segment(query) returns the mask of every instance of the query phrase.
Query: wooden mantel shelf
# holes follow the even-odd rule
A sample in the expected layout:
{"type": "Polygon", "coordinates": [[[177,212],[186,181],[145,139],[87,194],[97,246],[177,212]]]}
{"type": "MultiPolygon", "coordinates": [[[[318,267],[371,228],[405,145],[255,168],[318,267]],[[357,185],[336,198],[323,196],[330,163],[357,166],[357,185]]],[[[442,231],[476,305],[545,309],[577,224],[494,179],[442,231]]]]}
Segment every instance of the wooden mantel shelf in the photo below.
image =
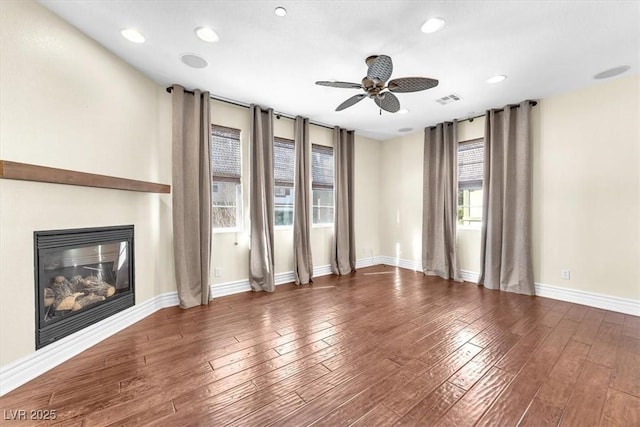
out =
{"type": "Polygon", "coordinates": [[[171,189],[170,185],[141,181],[62,169],[41,166],[9,161],[0,160],[0,178],[5,179],[21,180],[52,183],[83,186],[114,189],[143,192],[156,193],[170,193],[171,189]]]}

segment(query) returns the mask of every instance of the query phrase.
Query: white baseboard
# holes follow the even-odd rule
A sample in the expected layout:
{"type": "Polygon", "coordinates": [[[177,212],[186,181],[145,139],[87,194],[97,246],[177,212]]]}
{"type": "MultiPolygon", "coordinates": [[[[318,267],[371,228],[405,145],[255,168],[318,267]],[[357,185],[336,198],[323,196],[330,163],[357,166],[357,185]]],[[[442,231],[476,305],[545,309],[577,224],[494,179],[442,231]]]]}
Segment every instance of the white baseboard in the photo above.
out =
{"type": "Polygon", "coordinates": [[[241,280],[210,285],[210,298],[214,298],[250,291],[251,289],[248,278],[243,280],[241,280]]]}
{"type": "MultiPolygon", "coordinates": [[[[603,309],[638,316],[640,316],[640,301],[578,290],[539,283],[535,283],[535,294],[539,296],[603,309]]],[[[376,264],[383,264],[391,266],[395,266],[415,271],[421,271],[421,266],[419,262],[411,260],[400,259],[386,256],[379,256],[375,258],[376,264]]],[[[478,283],[479,273],[466,270],[461,270],[461,275],[464,281],[474,283],[478,283]]]]}
{"type": "MultiPolygon", "coordinates": [[[[210,294],[211,298],[215,298],[239,293],[251,291],[251,287],[248,279],[245,279],[236,281],[214,284],[210,286],[210,294]]],[[[276,286],[283,284],[294,282],[295,278],[293,271],[290,272],[278,273],[274,275],[275,282],[276,286]]],[[[326,275],[332,274],[329,264],[324,266],[314,267],[314,277],[318,277],[326,275]]]]}
{"type": "Polygon", "coordinates": [[[636,316],[640,316],[640,301],[595,293],[543,284],[539,283],[535,283],[535,292],[537,296],[545,297],[558,300],[589,306],[636,316]]]}
{"type": "Polygon", "coordinates": [[[462,270],[460,271],[462,279],[466,282],[476,283],[478,283],[479,275],[479,273],[466,270],[462,270]]]}
{"type": "Polygon", "coordinates": [[[377,263],[381,264],[403,268],[415,271],[422,271],[421,262],[417,261],[397,258],[386,256],[377,256],[376,259],[377,263]]]}
{"type": "Polygon", "coordinates": [[[117,313],[110,317],[70,335],[0,368],[0,397],[31,380],[125,328],[143,319],[158,310],[167,307],[178,305],[177,292],[169,292],[158,296],[117,313]]]}
{"type": "Polygon", "coordinates": [[[323,276],[330,275],[332,274],[331,267],[330,265],[324,265],[326,266],[314,267],[313,277],[319,277],[323,276]]]}
{"type": "Polygon", "coordinates": [[[291,272],[278,273],[274,275],[276,285],[277,285],[294,282],[295,280],[295,275],[293,271],[289,271],[291,272]]]}
{"type": "Polygon", "coordinates": [[[379,264],[381,264],[382,263],[378,261],[377,257],[366,257],[368,258],[364,258],[356,260],[356,269],[364,268],[372,266],[379,264]]]}
{"type": "MultiPolygon", "coordinates": [[[[640,301],[595,293],[562,287],[544,284],[535,282],[535,295],[562,301],[579,304],[632,315],[640,316],[640,301]]],[[[461,275],[466,282],[478,283],[479,273],[470,271],[462,270],[461,275]]]]}

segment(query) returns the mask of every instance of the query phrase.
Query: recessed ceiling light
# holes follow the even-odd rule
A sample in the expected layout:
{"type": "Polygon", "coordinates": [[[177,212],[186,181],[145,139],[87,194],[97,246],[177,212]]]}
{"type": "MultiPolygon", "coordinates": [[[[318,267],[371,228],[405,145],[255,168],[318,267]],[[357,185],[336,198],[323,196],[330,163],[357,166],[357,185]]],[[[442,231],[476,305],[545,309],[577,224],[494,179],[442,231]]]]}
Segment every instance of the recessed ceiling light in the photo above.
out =
{"type": "Polygon", "coordinates": [[[398,111],[397,110],[397,114],[405,114],[409,113],[409,110],[407,109],[402,109],[398,111]]]}
{"type": "Polygon", "coordinates": [[[622,74],[630,69],[630,67],[625,65],[626,66],[620,66],[609,69],[599,73],[594,76],[594,79],[605,79],[617,76],[618,75],[622,74]]]}
{"type": "Polygon", "coordinates": [[[428,19],[422,26],[421,29],[422,32],[427,33],[433,33],[438,31],[442,29],[445,25],[445,21],[443,18],[437,17],[436,17],[428,19]]]}
{"type": "Polygon", "coordinates": [[[208,65],[207,61],[203,58],[197,55],[193,54],[182,54],[181,57],[181,61],[188,66],[192,67],[193,68],[204,68],[208,65]]]}
{"type": "Polygon", "coordinates": [[[128,28],[130,29],[125,29],[121,30],[121,33],[123,37],[132,42],[137,43],[143,43],[145,42],[145,38],[141,33],[134,29],[128,28]]]}
{"type": "Polygon", "coordinates": [[[212,29],[208,27],[199,27],[195,29],[195,31],[196,35],[202,40],[206,42],[210,42],[211,43],[219,41],[219,37],[216,32],[212,29]]]}
{"type": "Polygon", "coordinates": [[[276,9],[275,7],[274,13],[278,16],[283,17],[287,14],[287,10],[283,7],[277,7],[276,9]]]}
{"type": "Polygon", "coordinates": [[[410,128],[406,127],[408,128],[402,128],[397,131],[401,132],[409,132],[413,130],[414,129],[410,128]]]}
{"type": "Polygon", "coordinates": [[[508,77],[504,75],[497,75],[487,79],[487,83],[493,84],[498,83],[503,81],[508,77]]]}

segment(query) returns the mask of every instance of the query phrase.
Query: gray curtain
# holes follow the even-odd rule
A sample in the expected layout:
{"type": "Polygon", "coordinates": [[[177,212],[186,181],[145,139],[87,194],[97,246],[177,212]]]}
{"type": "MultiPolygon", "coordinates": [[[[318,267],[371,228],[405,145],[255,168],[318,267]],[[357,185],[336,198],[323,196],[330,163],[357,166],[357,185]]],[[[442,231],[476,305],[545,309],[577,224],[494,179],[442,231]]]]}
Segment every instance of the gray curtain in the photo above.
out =
{"type": "Polygon", "coordinates": [[[336,127],[334,129],[334,198],[335,202],[334,211],[334,239],[331,257],[331,269],[333,273],[343,275],[355,271],[355,245],[353,217],[354,213],[354,132],[336,127]]]}
{"type": "Polygon", "coordinates": [[[253,291],[264,291],[271,292],[275,291],[274,266],[274,185],[273,162],[273,109],[264,110],[260,107],[252,104],[250,108],[251,121],[250,130],[250,214],[251,232],[250,241],[249,272],[250,285],[253,291]]]}
{"type": "Polygon", "coordinates": [[[457,186],[457,121],[438,124],[434,127],[426,128],[424,140],[423,195],[422,261],[422,267],[425,274],[461,281],[456,251],[457,186]]]}
{"type": "Polygon", "coordinates": [[[483,195],[483,221],[481,239],[481,270],[479,282],[488,288],[531,295],[535,293],[531,253],[531,177],[532,171],[530,129],[530,102],[526,101],[517,106],[508,106],[502,110],[487,110],[485,128],[485,153],[483,195]]]}
{"type": "Polygon", "coordinates": [[[295,283],[300,284],[307,284],[313,281],[313,266],[310,239],[310,185],[309,178],[311,170],[310,165],[311,146],[309,139],[309,120],[299,116],[295,118],[295,180],[294,184],[295,194],[294,199],[293,242],[295,283]]]}
{"type": "Polygon", "coordinates": [[[210,120],[209,93],[196,90],[192,93],[187,92],[180,85],[173,85],[172,90],[173,115],[172,120],[172,176],[173,230],[175,273],[180,307],[187,308],[202,304],[209,304],[209,276],[211,245],[211,225],[210,120]]]}

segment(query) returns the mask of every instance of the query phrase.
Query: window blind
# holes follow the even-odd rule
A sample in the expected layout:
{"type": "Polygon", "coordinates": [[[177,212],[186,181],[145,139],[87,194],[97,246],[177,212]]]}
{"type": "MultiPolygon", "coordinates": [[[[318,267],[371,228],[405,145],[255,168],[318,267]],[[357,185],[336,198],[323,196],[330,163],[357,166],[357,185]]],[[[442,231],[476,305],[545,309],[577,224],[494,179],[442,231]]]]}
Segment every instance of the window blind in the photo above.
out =
{"type": "Polygon", "coordinates": [[[484,169],[484,139],[477,139],[458,143],[458,188],[461,190],[481,189],[482,185],[484,169]]]}
{"type": "Polygon", "coordinates": [[[213,181],[223,181],[241,183],[241,158],[240,135],[240,130],[216,125],[212,125],[211,136],[212,136],[211,153],[211,166],[213,181]]]}
{"type": "Polygon", "coordinates": [[[329,147],[312,144],[312,189],[333,189],[334,175],[334,167],[333,148],[329,147]]]}
{"type": "Polygon", "coordinates": [[[294,183],[295,167],[295,162],[294,141],[282,138],[276,137],[274,139],[274,181],[276,186],[284,186],[293,187],[294,183]]]}

